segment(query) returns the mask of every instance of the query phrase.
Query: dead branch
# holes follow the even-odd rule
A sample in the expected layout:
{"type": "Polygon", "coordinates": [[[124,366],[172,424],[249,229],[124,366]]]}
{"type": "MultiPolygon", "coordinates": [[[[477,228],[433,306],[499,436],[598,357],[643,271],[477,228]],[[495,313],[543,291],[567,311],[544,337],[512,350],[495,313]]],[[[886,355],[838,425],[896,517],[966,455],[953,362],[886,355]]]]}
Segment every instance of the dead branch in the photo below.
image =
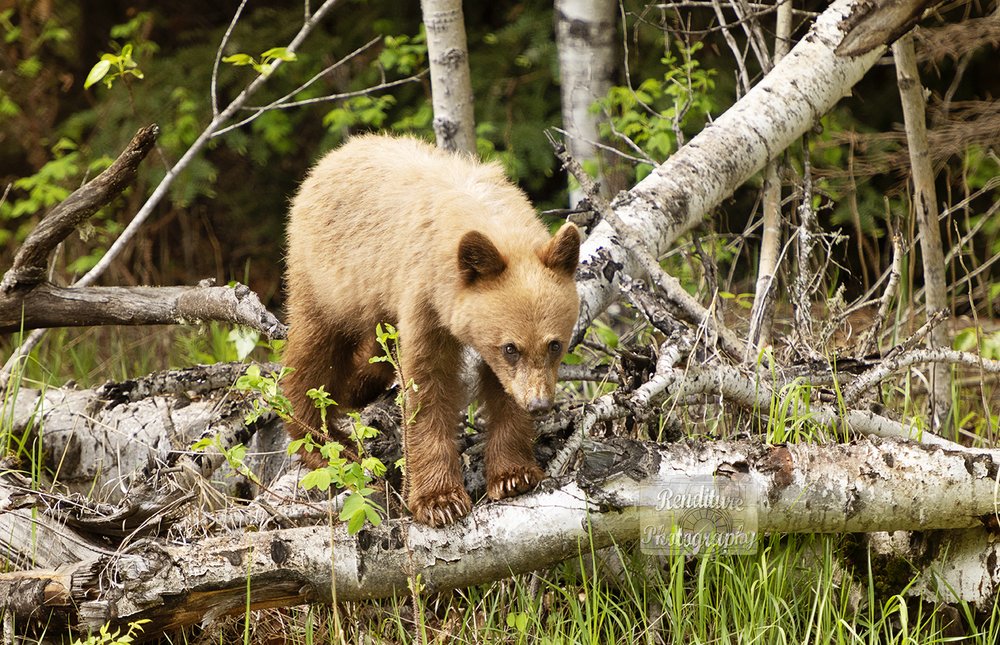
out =
{"type": "Polygon", "coordinates": [[[666,306],[677,318],[707,329],[718,342],[722,350],[733,356],[742,356],[745,347],[736,335],[715,318],[714,314],[705,308],[681,286],[678,280],[664,271],[643,242],[636,238],[611,207],[601,196],[597,185],[569,153],[564,145],[557,142],[547,134],[556,154],[565,169],[575,177],[588,200],[602,218],[609,222],[619,235],[621,244],[637,261],[642,269],[658,288],[666,306]]]}
{"type": "MultiPolygon", "coordinates": [[[[765,180],[762,198],[762,227],[759,262],[754,300],[751,311],[749,330],[747,334],[747,346],[744,361],[749,362],[771,343],[771,331],[777,292],[777,270],[780,259],[779,250],[782,230],[781,205],[782,184],[779,178],[779,158],[768,162],[765,168],[765,180]]],[[[774,63],[778,63],[788,52],[792,28],[792,0],[787,0],[778,7],[776,20],[774,54],[774,63]]]]}
{"type": "MultiPolygon", "coordinates": [[[[844,57],[835,52],[845,37],[847,24],[860,25],[871,12],[872,3],[849,0],[836,0],[818,17],[811,30],[756,87],[638,184],[615,198],[611,207],[656,258],[673,240],[700,222],[713,207],[802,135],[852,87],[881,55],[884,44],[858,57],[844,57]]],[[[616,298],[620,274],[638,274],[638,260],[614,242],[615,232],[609,223],[598,224],[581,248],[581,265],[578,271],[578,288],[581,298],[581,314],[573,337],[578,343],[589,323],[616,298]]]]}
{"type": "Polygon", "coordinates": [[[860,10],[848,17],[844,29],[846,33],[836,52],[839,56],[849,57],[859,56],[878,48],[890,45],[914,26],[924,11],[940,3],[943,0],[883,0],[863,4],[860,10]]]}
{"type": "Polygon", "coordinates": [[[48,255],[74,230],[102,207],[109,203],[134,181],[139,165],[153,147],[159,132],[159,127],[154,124],[139,130],[122,153],[110,166],[91,181],[74,191],[61,203],[50,211],[27,237],[15,256],[12,267],[7,271],[0,283],[0,297],[9,297],[13,291],[31,289],[45,279],[48,255]]]}
{"type": "MultiPolygon", "coordinates": [[[[896,65],[897,81],[903,110],[910,161],[913,192],[913,211],[921,236],[920,240],[926,310],[928,317],[934,313],[948,308],[946,269],[938,219],[938,209],[933,169],[930,161],[926,123],[926,104],[918,70],[912,36],[906,35],[893,45],[892,50],[896,65]]],[[[933,428],[940,428],[947,424],[951,405],[951,377],[946,365],[934,365],[931,374],[930,411],[933,428]]],[[[930,347],[945,347],[950,343],[945,326],[937,326],[927,340],[930,347]]]]}
{"type": "Polygon", "coordinates": [[[891,306],[896,297],[897,289],[902,273],[902,266],[904,254],[899,233],[894,230],[891,235],[891,240],[893,252],[891,264],[885,289],[879,301],[879,306],[874,320],[858,348],[860,356],[866,356],[878,349],[878,339],[888,315],[891,306]]]}
{"type": "Polygon", "coordinates": [[[286,338],[287,328],[264,307],[254,292],[244,285],[216,287],[209,282],[195,287],[98,287],[70,288],[56,286],[48,283],[40,284],[29,291],[16,290],[7,294],[0,293],[0,334],[29,329],[107,325],[199,324],[210,321],[217,321],[240,325],[256,330],[268,339],[286,338]]]}
{"type": "Polygon", "coordinates": [[[895,354],[882,359],[877,365],[860,375],[856,380],[845,386],[843,393],[845,402],[852,403],[867,393],[881,381],[893,373],[915,364],[926,363],[935,363],[940,365],[957,364],[974,367],[986,373],[1000,374],[1000,361],[985,359],[980,355],[939,347],[930,347],[911,350],[895,354]]]}

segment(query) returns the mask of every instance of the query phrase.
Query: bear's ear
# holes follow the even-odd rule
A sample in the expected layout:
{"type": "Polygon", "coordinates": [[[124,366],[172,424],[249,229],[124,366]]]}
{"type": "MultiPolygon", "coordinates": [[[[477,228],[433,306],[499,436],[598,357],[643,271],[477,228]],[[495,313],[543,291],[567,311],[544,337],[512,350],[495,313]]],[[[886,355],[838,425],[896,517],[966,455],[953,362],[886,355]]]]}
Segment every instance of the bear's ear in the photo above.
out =
{"type": "Polygon", "coordinates": [[[539,257],[545,266],[559,273],[572,277],[575,273],[579,260],[579,251],[581,240],[579,230],[574,224],[567,222],[559,230],[556,234],[538,253],[539,257]]]}
{"type": "Polygon", "coordinates": [[[506,261],[497,248],[486,235],[477,231],[470,231],[463,236],[459,244],[458,259],[459,270],[465,284],[470,285],[480,280],[497,276],[506,269],[506,261]]]}

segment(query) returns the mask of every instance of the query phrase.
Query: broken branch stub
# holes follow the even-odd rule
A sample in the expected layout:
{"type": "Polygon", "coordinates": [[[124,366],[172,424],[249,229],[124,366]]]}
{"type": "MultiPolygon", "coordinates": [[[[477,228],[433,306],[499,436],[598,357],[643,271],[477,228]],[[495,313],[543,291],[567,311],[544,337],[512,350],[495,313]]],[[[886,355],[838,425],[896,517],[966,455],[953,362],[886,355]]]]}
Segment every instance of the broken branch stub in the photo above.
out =
{"type": "Polygon", "coordinates": [[[12,267],[8,270],[0,284],[0,294],[23,288],[31,288],[44,280],[48,256],[73,230],[116,197],[134,181],[139,165],[152,149],[159,132],[158,125],[152,124],[139,130],[122,153],[110,166],[91,181],[76,190],[65,200],[50,211],[27,237],[15,256],[12,267]]]}

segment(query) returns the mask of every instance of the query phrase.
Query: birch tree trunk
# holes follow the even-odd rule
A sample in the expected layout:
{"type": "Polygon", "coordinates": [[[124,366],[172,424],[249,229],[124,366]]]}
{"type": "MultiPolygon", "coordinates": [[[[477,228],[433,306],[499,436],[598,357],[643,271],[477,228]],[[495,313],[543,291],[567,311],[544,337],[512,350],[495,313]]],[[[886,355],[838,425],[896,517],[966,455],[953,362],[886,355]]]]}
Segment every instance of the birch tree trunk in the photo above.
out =
{"type": "MultiPolygon", "coordinates": [[[[555,29],[559,60],[563,127],[567,134],[567,146],[573,158],[583,164],[595,164],[598,170],[597,180],[600,181],[600,156],[594,143],[599,140],[599,115],[591,109],[597,100],[606,96],[611,86],[614,58],[615,12],[617,5],[613,0],[557,0],[555,4],[555,29]]],[[[570,206],[576,205],[583,196],[581,188],[570,188],[570,206]]]]}
{"type": "MultiPolygon", "coordinates": [[[[929,154],[925,112],[926,106],[923,87],[920,80],[912,36],[907,34],[894,44],[892,49],[897,71],[897,79],[903,111],[911,167],[913,208],[919,232],[924,284],[926,315],[929,319],[938,312],[949,308],[944,256],[940,232],[934,174],[929,154]]],[[[936,364],[932,367],[930,394],[932,426],[937,432],[947,424],[951,398],[951,371],[948,365],[936,364]]],[[[928,337],[928,347],[950,347],[947,325],[936,325],[928,337]]]]}
{"type": "MultiPolygon", "coordinates": [[[[632,189],[618,195],[611,206],[638,239],[648,240],[650,251],[661,255],[677,237],[696,225],[717,204],[791,144],[837,103],[881,56],[885,44],[857,46],[852,32],[867,31],[876,22],[880,34],[894,33],[904,25],[912,25],[913,11],[927,3],[922,0],[875,4],[854,0],[837,0],[816,19],[812,29],[764,79],[731,108],[632,189]],[[850,39],[857,55],[840,55],[837,50],[850,39]],[[897,11],[899,5],[906,5],[909,11],[897,11]]],[[[605,221],[598,225],[582,247],[578,283],[582,309],[573,340],[580,341],[587,325],[613,301],[618,292],[619,274],[638,274],[638,263],[613,241],[615,232],[605,221]]]]}
{"type": "Polygon", "coordinates": [[[426,29],[428,54],[431,78],[434,119],[433,124],[438,146],[447,150],[457,150],[476,154],[476,144],[472,94],[466,35],[461,0],[421,0],[423,19],[426,29]]]}

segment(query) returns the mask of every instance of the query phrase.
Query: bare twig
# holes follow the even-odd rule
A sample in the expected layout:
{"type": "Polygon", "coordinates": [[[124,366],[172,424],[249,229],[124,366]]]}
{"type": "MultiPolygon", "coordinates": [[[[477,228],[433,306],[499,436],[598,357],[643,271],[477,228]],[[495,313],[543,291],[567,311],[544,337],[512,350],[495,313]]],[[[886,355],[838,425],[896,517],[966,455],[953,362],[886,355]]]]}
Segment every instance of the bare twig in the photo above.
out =
{"type": "MultiPolygon", "coordinates": [[[[923,90],[918,71],[912,36],[905,35],[893,45],[893,53],[896,64],[898,86],[903,109],[912,176],[914,213],[921,235],[921,250],[926,306],[928,314],[948,308],[946,270],[937,215],[938,211],[933,169],[930,164],[923,90]]],[[[931,373],[931,414],[933,427],[940,428],[947,422],[951,396],[950,370],[945,365],[936,365],[931,373]]],[[[929,346],[945,347],[950,345],[946,327],[936,327],[929,339],[929,346]]]]}
{"type": "MultiPolygon", "coordinates": [[[[776,288],[775,282],[779,259],[779,250],[781,234],[781,199],[780,162],[772,159],[765,168],[765,181],[762,203],[762,230],[760,255],[754,301],[751,310],[750,325],[747,337],[747,353],[744,357],[745,361],[753,360],[750,351],[758,353],[770,344],[776,288]]],[[[774,64],[778,63],[788,52],[791,34],[792,12],[792,0],[786,0],[778,7],[774,52],[774,64]]]]}
{"type": "Polygon", "coordinates": [[[288,109],[371,94],[380,91],[405,84],[418,81],[426,75],[427,71],[425,70],[405,78],[392,81],[387,81],[364,89],[294,101],[287,101],[287,96],[279,100],[286,100],[282,103],[275,102],[266,106],[247,108],[255,111],[251,116],[225,127],[214,133],[213,137],[221,136],[233,130],[243,126],[255,120],[267,111],[278,109],[288,109]]]}
{"type": "Polygon", "coordinates": [[[728,46],[731,51],[737,67],[737,98],[741,97],[748,92],[751,84],[750,77],[746,68],[744,51],[742,52],[734,37],[731,33],[721,6],[721,0],[713,0],[713,7],[721,27],[721,33],[728,46]]]}
{"type": "Polygon", "coordinates": [[[800,353],[811,360],[822,360],[821,356],[812,346],[811,296],[813,291],[809,277],[815,237],[818,232],[818,225],[812,203],[812,172],[809,153],[809,136],[805,135],[802,142],[803,157],[802,198],[798,209],[799,221],[796,237],[796,251],[797,269],[794,279],[792,292],[793,316],[795,327],[795,334],[799,342],[797,348],[800,353]]]}
{"type": "Polygon", "coordinates": [[[888,281],[881,297],[876,315],[859,348],[859,354],[864,357],[878,349],[878,339],[883,325],[888,316],[888,312],[895,298],[902,271],[903,252],[901,238],[897,231],[892,231],[891,238],[893,252],[891,265],[888,276],[888,281]]]}
{"type": "Polygon", "coordinates": [[[557,155],[567,170],[577,179],[585,195],[597,212],[613,226],[620,236],[622,243],[637,260],[642,268],[661,292],[673,312],[681,319],[696,325],[705,327],[713,336],[717,337],[720,347],[731,356],[742,356],[743,344],[733,333],[715,319],[711,312],[706,309],[684,289],[676,279],[665,272],[645,247],[624,224],[610,206],[600,195],[594,182],[583,170],[577,161],[570,156],[563,145],[546,133],[557,155]]]}
{"type": "MultiPolygon", "coordinates": [[[[86,286],[94,283],[132,240],[142,225],[149,217],[166,194],[175,179],[201,151],[211,138],[215,131],[238,112],[252,95],[265,84],[283,62],[280,58],[273,61],[270,73],[258,75],[224,110],[217,114],[178,161],[166,174],[163,179],[113,244],[95,266],[77,282],[75,286],[86,286]]],[[[341,0],[325,0],[293,38],[286,48],[289,52],[294,52],[323,18],[338,4],[341,0]]]]}
{"type": "MultiPolygon", "coordinates": [[[[226,44],[227,44],[236,25],[246,5],[247,0],[242,0],[234,15],[217,49],[214,61],[210,88],[212,105],[212,114],[215,118],[219,113],[217,95],[217,81],[219,68],[226,44]]],[[[306,3],[308,9],[308,0],[306,3]]]]}
{"type": "Polygon", "coordinates": [[[880,361],[876,366],[860,375],[857,379],[843,388],[844,401],[850,404],[859,399],[892,373],[918,363],[934,363],[943,365],[954,364],[961,364],[975,367],[986,373],[1000,374],[1000,361],[985,359],[978,354],[937,347],[919,348],[897,353],[880,361]]]}

